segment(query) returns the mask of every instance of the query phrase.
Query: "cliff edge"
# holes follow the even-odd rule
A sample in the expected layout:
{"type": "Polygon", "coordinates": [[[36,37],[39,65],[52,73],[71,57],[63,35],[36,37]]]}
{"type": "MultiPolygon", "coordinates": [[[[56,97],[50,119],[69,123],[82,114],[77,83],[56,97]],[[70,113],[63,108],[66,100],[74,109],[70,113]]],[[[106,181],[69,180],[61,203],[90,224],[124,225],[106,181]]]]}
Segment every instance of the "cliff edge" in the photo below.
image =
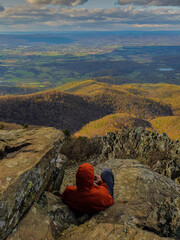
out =
{"type": "Polygon", "coordinates": [[[24,130],[22,129],[7,131],[0,130],[0,240],[5,239],[13,229],[22,217],[27,211],[34,201],[38,200],[43,191],[50,185],[52,186],[53,174],[55,174],[56,166],[56,161],[60,147],[64,137],[60,131],[53,128],[39,128],[31,130],[24,130]]]}
{"type": "Polygon", "coordinates": [[[105,137],[95,137],[91,139],[81,138],[65,141],[62,133],[58,130],[51,128],[42,128],[29,131],[25,130],[19,130],[7,133],[3,130],[0,135],[1,143],[1,174],[0,179],[3,183],[4,190],[0,196],[0,215],[1,239],[14,240],[39,240],[43,239],[52,240],[77,239],[102,240],[109,239],[156,240],[174,240],[180,238],[180,187],[179,183],[180,171],[180,146],[179,142],[170,140],[165,134],[151,133],[142,128],[130,129],[119,134],[108,133],[105,137]],[[115,176],[114,197],[114,205],[90,217],[86,214],[79,217],[63,203],[58,193],[63,191],[68,184],[75,185],[75,176],[78,166],[84,162],[90,162],[98,175],[105,166],[111,168],[115,176]],[[13,149],[17,151],[10,151],[6,149],[13,149]]]}

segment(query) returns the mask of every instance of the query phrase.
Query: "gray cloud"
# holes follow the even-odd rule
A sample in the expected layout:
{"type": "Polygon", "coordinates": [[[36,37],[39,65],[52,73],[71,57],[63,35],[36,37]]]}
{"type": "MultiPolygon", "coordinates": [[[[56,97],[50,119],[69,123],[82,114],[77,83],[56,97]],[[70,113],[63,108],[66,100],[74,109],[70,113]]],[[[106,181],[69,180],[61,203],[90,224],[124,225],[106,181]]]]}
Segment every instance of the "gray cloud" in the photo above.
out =
{"type": "Polygon", "coordinates": [[[0,12],[3,12],[5,10],[3,6],[0,6],[0,12]]]}
{"type": "Polygon", "coordinates": [[[180,0],[118,0],[117,3],[121,5],[131,4],[140,5],[148,5],[152,6],[150,5],[159,6],[180,6],[180,0]]]}
{"type": "Polygon", "coordinates": [[[48,5],[50,4],[55,5],[70,6],[74,6],[83,4],[87,2],[89,0],[27,0],[25,1],[31,4],[42,5],[48,5]]]}
{"type": "Polygon", "coordinates": [[[158,8],[154,9],[142,8],[137,8],[130,6],[121,8],[101,9],[96,9],[74,8],[50,8],[42,6],[38,7],[38,9],[34,6],[18,6],[11,8],[6,8],[0,15],[0,26],[18,27],[24,26],[25,30],[28,26],[35,27],[40,26],[49,28],[53,27],[64,28],[68,30],[85,28],[83,29],[113,29],[119,27],[127,26],[142,27],[175,26],[180,25],[180,10],[177,9],[173,10],[170,8],[158,8]]]}

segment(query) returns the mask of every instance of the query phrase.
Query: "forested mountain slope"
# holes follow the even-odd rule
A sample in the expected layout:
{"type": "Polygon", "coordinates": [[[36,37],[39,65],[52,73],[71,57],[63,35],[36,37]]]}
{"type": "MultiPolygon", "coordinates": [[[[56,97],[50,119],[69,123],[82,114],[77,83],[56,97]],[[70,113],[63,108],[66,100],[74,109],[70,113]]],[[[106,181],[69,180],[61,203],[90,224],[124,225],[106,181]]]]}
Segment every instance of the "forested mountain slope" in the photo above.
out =
{"type": "Polygon", "coordinates": [[[82,129],[75,133],[74,136],[75,137],[84,136],[88,137],[92,137],[97,135],[104,136],[107,132],[120,133],[121,129],[124,129],[136,127],[142,127],[147,128],[151,130],[151,123],[148,121],[138,118],[133,115],[131,115],[123,113],[114,113],[116,114],[111,114],[106,116],[102,118],[91,122],[82,127],[82,129]]]}
{"type": "Polygon", "coordinates": [[[159,132],[165,132],[173,139],[180,139],[180,86],[176,85],[168,84],[127,84],[118,86],[116,85],[111,85],[104,83],[99,83],[92,80],[81,82],[75,82],[64,85],[59,88],[64,91],[73,93],[80,95],[87,95],[91,97],[91,99],[97,98],[99,101],[99,95],[105,94],[104,101],[109,98],[110,98],[116,108],[116,112],[120,112],[119,109],[123,110],[123,114],[110,115],[96,121],[94,121],[88,124],[75,134],[75,136],[81,136],[79,135],[90,137],[98,134],[103,136],[107,131],[118,132],[123,128],[137,126],[141,125],[151,130],[155,129],[159,132]],[[168,111],[165,113],[170,116],[165,116],[157,117],[157,105],[152,107],[150,115],[142,107],[142,105],[151,106],[152,101],[154,105],[154,100],[156,103],[168,105],[171,109],[172,113],[168,111]],[[108,88],[108,91],[104,90],[108,88]],[[147,120],[144,122],[145,118],[147,120]]]}
{"type": "MultiPolygon", "coordinates": [[[[20,96],[4,96],[0,97],[0,121],[11,122],[21,124],[27,124],[51,126],[61,129],[67,129],[73,133],[81,129],[83,126],[91,121],[97,120],[111,114],[123,114],[127,117],[120,118],[126,124],[125,118],[129,122],[129,126],[134,125],[135,127],[137,122],[139,127],[139,121],[134,120],[139,118],[141,122],[150,127],[151,124],[146,122],[161,117],[173,116],[172,108],[174,110],[172,106],[170,106],[168,101],[163,102],[164,98],[158,99],[157,97],[151,98],[151,92],[148,92],[143,89],[143,85],[139,85],[140,87],[134,85],[130,88],[131,85],[116,86],[89,80],[90,81],[76,82],[63,85],[59,88],[38,93],[20,96]],[[132,120],[132,124],[130,123],[130,119],[132,120]]],[[[116,127],[121,128],[122,124],[116,127]]],[[[174,101],[173,97],[170,101],[174,101]]]]}
{"type": "Polygon", "coordinates": [[[88,96],[92,102],[95,101],[99,106],[107,105],[111,106],[116,113],[123,113],[134,114],[135,116],[147,119],[152,119],[158,116],[167,116],[172,115],[172,111],[170,107],[156,99],[152,99],[147,96],[147,97],[140,94],[139,95],[132,93],[126,89],[121,88],[121,86],[107,84],[105,83],[99,83],[93,80],[87,80],[89,81],[77,82],[69,83],[57,88],[58,90],[82,96],[88,96]]]}
{"type": "Polygon", "coordinates": [[[111,113],[111,109],[109,109],[106,105],[100,107],[94,102],[90,102],[86,100],[79,96],[75,96],[71,94],[61,93],[63,92],[51,90],[45,92],[23,96],[16,96],[0,97],[0,121],[10,122],[17,123],[24,125],[25,123],[29,124],[45,126],[52,126],[61,129],[67,129],[71,131],[75,131],[79,129],[88,122],[102,117],[106,115],[111,113]]]}

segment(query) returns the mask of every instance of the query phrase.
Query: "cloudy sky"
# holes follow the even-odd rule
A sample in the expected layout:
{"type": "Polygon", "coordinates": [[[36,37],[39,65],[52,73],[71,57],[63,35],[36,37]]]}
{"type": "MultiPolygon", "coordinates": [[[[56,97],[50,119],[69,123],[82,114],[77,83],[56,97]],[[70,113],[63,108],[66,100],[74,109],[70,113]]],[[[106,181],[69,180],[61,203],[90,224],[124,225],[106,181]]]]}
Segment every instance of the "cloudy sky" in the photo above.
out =
{"type": "Polygon", "coordinates": [[[98,31],[119,30],[157,30],[155,31],[164,30],[180,30],[180,0],[0,0],[0,32],[15,31],[87,31],[94,30],[98,31]]]}

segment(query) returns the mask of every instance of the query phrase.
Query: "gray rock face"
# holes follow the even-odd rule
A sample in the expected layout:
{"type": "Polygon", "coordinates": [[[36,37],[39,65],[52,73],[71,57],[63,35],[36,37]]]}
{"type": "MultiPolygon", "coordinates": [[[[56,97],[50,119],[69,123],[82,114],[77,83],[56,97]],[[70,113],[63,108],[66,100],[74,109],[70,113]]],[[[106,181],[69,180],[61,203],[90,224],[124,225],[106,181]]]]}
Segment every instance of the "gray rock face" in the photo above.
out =
{"type": "Polygon", "coordinates": [[[150,166],[152,170],[162,174],[169,177],[174,180],[180,176],[180,144],[177,140],[173,142],[166,134],[159,134],[154,132],[150,132],[142,128],[135,128],[137,129],[132,129],[128,131],[122,131],[121,134],[114,134],[110,133],[106,135],[103,139],[104,145],[103,151],[103,155],[107,156],[109,158],[113,157],[121,159],[125,158],[138,159],[142,163],[150,166]]]}
{"type": "Polygon", "coordinates": [[[77,220],[74,214],[69,208],[69,207],[62,202],[61,198],[54,195],[49,192],[45,192],[46,197],[47,201],[47,213],[49,213],[54,223],[54,224],[58,226],[58,231],[61,232],[65,229],[69,227],[70,227],[71,224],[78,225],[77,220]]]}
{"type": "Polygon", "coordinates": [[[59,191],[64,175],[65,167],[66,167],[67,159],[65,155],[59,154],[58,155],[56,159],[56,163],[55,167],[54,172],[52,175],[51,179],[50,179],[48,187],[48,191],[53,192],[59,191]]]}
{"type": "Polygon", "coordinates": [[[152,170],[162,174],[178,182],[180,177],[180,145],[179,141],[173,141],[165,134],[159,134],[155,132],[150,132],[142,128],[136,128],[123,131],[119,134],[107,133],[105,137],[100,137],[98,136],[88,140],[85,137],[83,142],[83,138],[78,139],[67,144],[61,149],[62,153],[66,155],[71,160],[85,161],[96,158],[98,162],[102,162],[112,158],[125,159],[137,159],[142,163],[150,166],[152,170]],[[85,147],[80,149],[79,146],[84,144],[85,147]],[[98,148],[99,152],[96,150],[98,148]]]}
{"type": "Polygon", "coordinates": [[[39,129],[27,130],[0,131],[1,155],[0,166],[0,238],[1,240],[5,239],[34,201],[38,199],[42,193],[49,185],[51,180],[51,186],[53,186],[53,181],[56,170],[56,161],[60,147],[64,138],[62,132],[53,128],[37,128],[39,129]]]}
{"type": "Polygon", "coordinates": [[[49,240],[58,239],[63,231],[68,228],[72,225],[78,225],[83,222],[90,217],[86,214],[79,218],[76,218],[75,214],[62,202],[61,198],[49,192],[45,192],[41,197],[39,201],[33,204],[33,205],[28,213],[18,225],[11,235],[6,240],[18,240],[16,239],[25,240],[38,240],[45,239],[49,240]]]}

